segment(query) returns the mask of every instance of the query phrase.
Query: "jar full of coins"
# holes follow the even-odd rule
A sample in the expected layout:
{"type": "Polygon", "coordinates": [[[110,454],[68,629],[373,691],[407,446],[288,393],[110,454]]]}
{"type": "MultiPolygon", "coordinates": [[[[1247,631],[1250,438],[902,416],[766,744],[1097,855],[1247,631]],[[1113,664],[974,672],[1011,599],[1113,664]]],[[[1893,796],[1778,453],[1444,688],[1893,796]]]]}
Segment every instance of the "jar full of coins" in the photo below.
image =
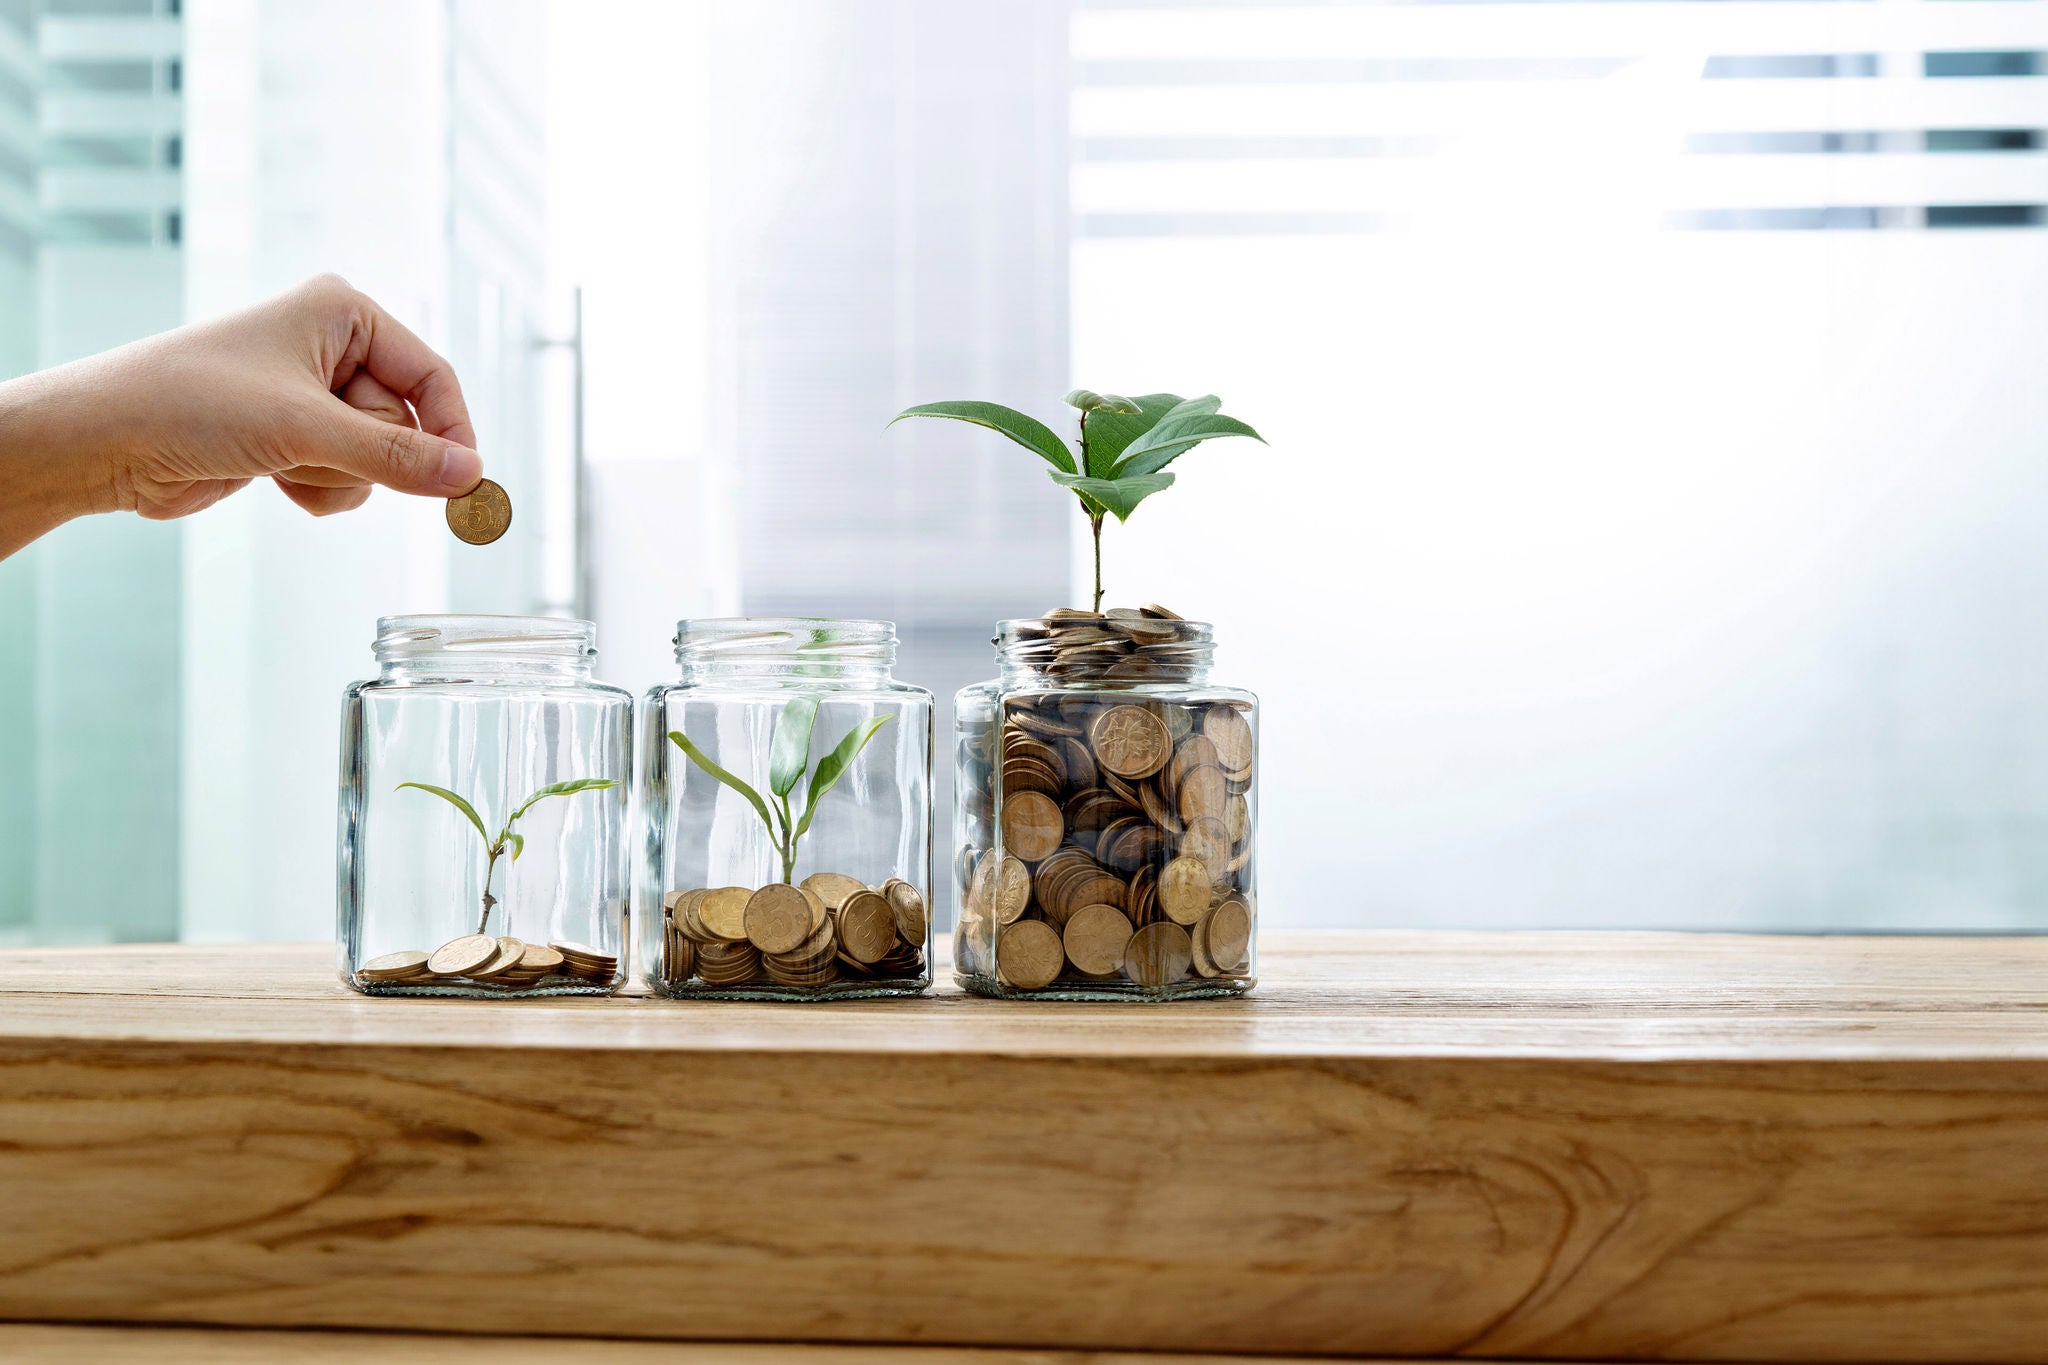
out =
{"type": "Polygon", "coordinates": [[[1009,998],[1158,1001],[1240,994],[1255,984],[1257,700],[1251,693],[1211,683],[1211,626],[1149,606],[1101,613],[1060,610],[1042,618],[1002,622],[996,642],[1001,677],[961,691],[956,701],[956,878],[963,911],[954,937],[955,977],[970,992],[1009,998]]]}
{"type": "Polygon", "coordinates": [[[631,693],[592,680],[595,628],[589,621],[477,615],[425,615],[382,618],[374,645],[380,674],[346,689],[343,710],[337,881],[338,936],[343,980],[364,993],[498,998],[612,992],[622,983],[632,862],[629,840],[631,693]]]}
{"type": "Polygon", "coordinates": [[[894,680],[895,628],[884,621],[757,618],[681,621],[674,641],[680,677],[651,691],[643,701],[640,781],[645,857],[641,880],[642,960],[650,989],[667,996],[802,1001],[918,994],[931,985],[931,802],[932,694],[894,680]]]}

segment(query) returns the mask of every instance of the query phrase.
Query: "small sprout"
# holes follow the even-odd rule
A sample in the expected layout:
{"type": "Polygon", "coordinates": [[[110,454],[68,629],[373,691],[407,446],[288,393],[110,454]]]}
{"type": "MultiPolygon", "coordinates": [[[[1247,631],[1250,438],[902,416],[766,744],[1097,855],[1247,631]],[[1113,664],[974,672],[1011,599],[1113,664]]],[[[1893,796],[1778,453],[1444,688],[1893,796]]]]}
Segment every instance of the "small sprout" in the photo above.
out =
{"type": "Polygon", "coordinates": [[[809,766],[809,750],[819,701],[814,698],[796,698],[787,703],[779,714],[771,742],[768,796],[715,763],[681,731],[669,731],[669,737],[701,770],[747,799],[765,824],[782,863],[782,882],[793,882],[799,843],[811,825],[820,801],[843,777],[863,749],[890,717],[883,716],[852,728],[812,770],[809,766]],[[801,819],[796,818],[788,798],[810,770],[810,778],[801,819]]]}
{"type": "Polygon", "coordinates": [[[547,785],[530,795],[507,819],[504,826],[494,839],[488,832],[485,822],[467,800],[446,788],[418,782],[402,782],[395,790],[414,788],[435,795],[457,808],[475,829],[487,848],[487,863],[481,913],[476,933],[486,934],[491,911],[497,901],[490,891],[496,863],[509,850],[515,863],[523,853],[525,840],[523,835],[514,831],[513,825],[537,803],[545,798],[619,786],[618,779],[581,778],[547,785]]]}
{"type": "Polygon", "coordinates": [[[1057,484],[1075,492],[1089,520],[1094,543],[1094,611],[1102,609],[1101,534],[1105,514],[1126,522],[1141,501],[1173,484],[1175,475],[1161,471],[1175,459],[1204,440],[1225,435],[1265,440],[1250,425],[1220,413],[1220,400],[1213,395],[1187,399],[1171,394],[1146,394],[1135,399],[1076,388],[1063,401],[1080,412],[1079,465],[1056,433],[1030,416],[998,404],[975,401],[936,402],[907,408],[889,423],[915,416],[943,417],[989,427],[1035,453],[1052,466],[1048,476],[1057,484]]]}

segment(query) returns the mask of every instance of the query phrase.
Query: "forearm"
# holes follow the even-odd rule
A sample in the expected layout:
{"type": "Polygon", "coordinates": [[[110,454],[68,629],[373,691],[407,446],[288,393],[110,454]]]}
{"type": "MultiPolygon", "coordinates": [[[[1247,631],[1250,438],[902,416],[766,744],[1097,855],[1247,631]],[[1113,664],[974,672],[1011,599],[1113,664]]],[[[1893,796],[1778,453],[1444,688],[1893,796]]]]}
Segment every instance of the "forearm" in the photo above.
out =
{"type": "Polygon", "coordinates": [[[96,437],[105,415],[95,414],[76,368],[69,366],[0,384],[0,558],[6,558],[55,527],[82,515],[114,509],[118,505],[112,466],[96,437]]]}

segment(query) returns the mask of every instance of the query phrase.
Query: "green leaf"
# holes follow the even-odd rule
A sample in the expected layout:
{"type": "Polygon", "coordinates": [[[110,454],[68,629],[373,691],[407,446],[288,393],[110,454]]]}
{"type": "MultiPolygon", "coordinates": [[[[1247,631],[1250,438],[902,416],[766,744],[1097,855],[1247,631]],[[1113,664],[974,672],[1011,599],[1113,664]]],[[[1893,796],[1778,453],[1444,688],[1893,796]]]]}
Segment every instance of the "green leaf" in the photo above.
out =
{"type": "Polygon", "coordinates": [[[768,829],[772,838],[776,835],[776,828],[767,805],[754,788],[715,763],[680,731],[671,731],[668,736],[697,766],[715,779],[744,796],[753,806],[768,829]]]}
{"type": "Polygon", "coordinates": [[[777,797],[786,796],[802,778],[808,765],[809,750],[818,703],[815,697],[799,697],[787,703],[778,716],[771,745],[770,772],[770,788],[777,797]]]}
{"type": "Polygon", "coordinates": [[[418,782],[403,782],[393,790],[401,790],[410,787],[436,795],[454,806],[464,814],[488,846],[492,842],[480,817],[468,801],[448,789],[418,782]]]}
{"type": "Polygon", "coordinates": [[[911,407],[898,414],[888,425],[912,416],[943,417],[967,422],[997,431],[1036,453],[1063,472],[1072,473],[1077,471],[1072,456],[1060,438],[1047,427],[1030,416],[998,404],[965,400],[931,403],[911,407]]]}
{"type": "Polygon", "coordinates": [[[1123,457],[1113,468],[1110,477],[1117,478],[1155,473],[1187,450],[1207,439],[1225,436],[1247,436],[1263,442],[1264,438],[1247,423],[1213,411],[1218,401],[1213,398],[1193,400],[1170,413],[1127,449],[1123,457]],[[1198,400],[1211,405],[1207,411],[1192,408],[1198,400]]]}
{"type": "Polygon", "coordinates": [[[538,789],[514,812],[507,822],[507,828],[540,801],[549,797],[573,794],[584,791],[605,789],[621,785],[617,779],[580,778],[551,784],[538,789]]]}
{"type": "Polygon", "coordinates": [[[1170,411],[1184,402],[1177,394],[1151,394],[1138,396],[1133,402],[1141,410],[1135,415],[1101,409],[1090,414],[1084,430],[1084,471],[1091,477],[1108,477],[1115,464],[1132,442],[1149,430],[1170,411]]]}
{"type": "Polygon", "coordinates": [[[507,831],[505,838],[511,849],[513,862],[517,861],[523,853],[525,845],[524,835],[507,831]]]}
{"type": "Polygon", "coordinates": [[[869,741],[892,717],[882,716],[849,731],[831,753],[821,760],[813,774],[807,796],[805,811],[796,830],[798,839],[808,831],[821,800],[840,780],[869,741]]]}
{"type": "Polygon", "coordinates": [[[1114,479],[1100,479],[1054,473],[1048,476],[1056,483],[1096,500],[1121,521],[1126,521],[1139,503],[1145,498],[1172,485],[1176,476],[1170,473],[1154,473],[1114,479]]]}
{"type": "Polygon", "coordinates": [[[1113,394],[1100,394],[1084,389],[1077,389],[1068,393],[1064,400],[1068,405],[1089,413],[1101,411],[1133,416],[1143,415],[1141,409],[1131,399],[1113,394]]]}

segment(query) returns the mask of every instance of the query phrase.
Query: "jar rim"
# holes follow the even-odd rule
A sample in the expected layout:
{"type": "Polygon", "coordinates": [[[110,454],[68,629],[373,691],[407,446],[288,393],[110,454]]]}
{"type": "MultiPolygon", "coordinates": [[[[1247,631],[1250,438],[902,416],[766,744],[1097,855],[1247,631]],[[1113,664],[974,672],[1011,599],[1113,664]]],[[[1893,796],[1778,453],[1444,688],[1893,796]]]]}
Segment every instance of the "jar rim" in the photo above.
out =
{"type": "Polygon", "coordinates": [[[673,645],[679,663],[812,662],[856,661],[893,662],[898,640],[894,623],[886,620],[791,617],[719,617],[679,619],[673,645]]]}
{"type": "Polygon", "coordinates": [[[521,657],[580,660],[595,656],[596,625],[593,621],[570,618],[495,614],[427,613],[379,617],[372,651],[380,661],[415,660],[445,655],[521,657]]]}

